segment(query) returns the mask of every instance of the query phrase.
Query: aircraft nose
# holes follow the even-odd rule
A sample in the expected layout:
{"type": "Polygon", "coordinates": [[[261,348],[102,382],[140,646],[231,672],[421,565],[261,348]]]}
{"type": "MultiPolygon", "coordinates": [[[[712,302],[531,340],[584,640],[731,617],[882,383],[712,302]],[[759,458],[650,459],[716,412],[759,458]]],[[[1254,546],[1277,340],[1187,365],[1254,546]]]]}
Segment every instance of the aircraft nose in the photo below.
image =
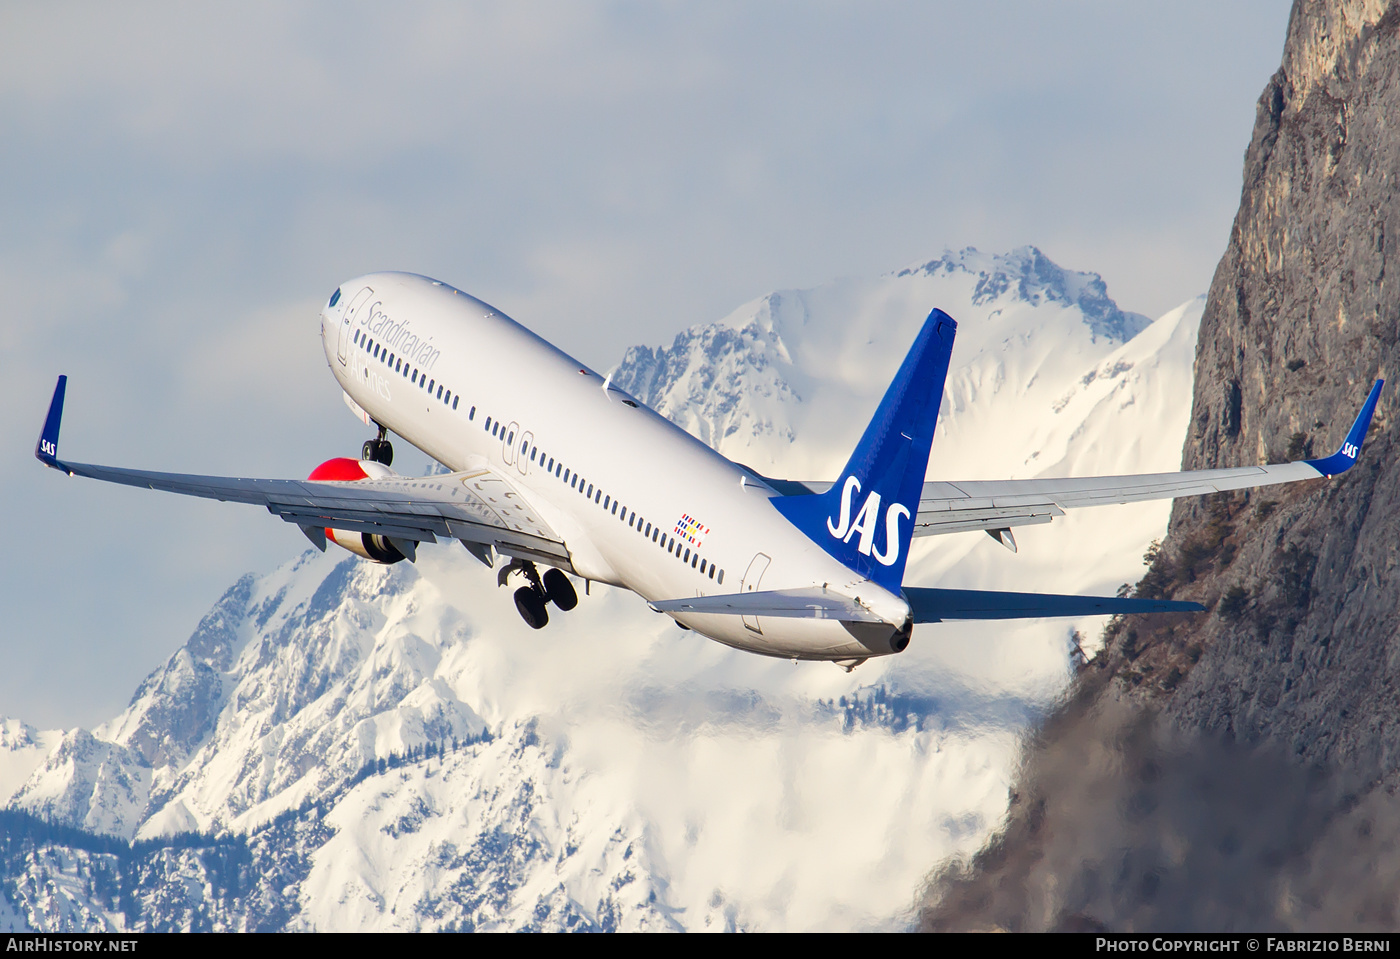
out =
{"type": "Polygon", "coordinates": [[[335,326],[335,319],[339,312],[338,306],[341,300],[342,294],[341,288],[337,288],[319,314],[319,323],[321,335],[324,341],[330,336],[335,326]]]}

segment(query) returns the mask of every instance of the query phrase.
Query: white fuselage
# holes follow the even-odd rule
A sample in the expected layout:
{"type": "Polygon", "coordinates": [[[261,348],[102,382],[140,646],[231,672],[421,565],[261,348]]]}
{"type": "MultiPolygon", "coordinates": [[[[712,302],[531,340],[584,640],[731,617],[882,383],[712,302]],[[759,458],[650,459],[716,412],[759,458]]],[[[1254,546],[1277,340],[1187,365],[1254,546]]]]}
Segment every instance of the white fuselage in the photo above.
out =
{"type": "Polygon", "coordinates": [[[509,477],[563,541],[577,576],[630,589],[649,601],[823,585],[859,600],[891,623],[847,627],[833,620],[677,614],[676,620],[722,643],[770,655],[809,659],[849,660],[890,653],[890,639],[905,626],[908,604],[837,562],[775,510],[767,500],[776,494],[739,467],[621,391],[606,388],[602,377],[487,304],[437,281],[409,274],[380,272],[344,283],[339,301],[321,312],[323,341],[330,367],[346,394],[376,421],[456,472],[486,466],[509,477]],[[662,545],[676,539],[675,552],[662,545]]]}

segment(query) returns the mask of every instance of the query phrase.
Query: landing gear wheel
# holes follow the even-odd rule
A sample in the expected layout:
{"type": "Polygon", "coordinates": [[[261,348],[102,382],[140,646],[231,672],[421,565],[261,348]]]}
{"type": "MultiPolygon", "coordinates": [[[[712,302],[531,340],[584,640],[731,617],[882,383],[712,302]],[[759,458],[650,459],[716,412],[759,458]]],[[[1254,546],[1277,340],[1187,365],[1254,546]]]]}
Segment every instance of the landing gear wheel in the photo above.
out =
{"type": "Polygon", "coordinates": [[[516,607],[525,623],[533,629],[542,629],[548,622],[548,616],[545,606],[545,597],[537,590],[529,585],[515,590],[514,597],[516,607]]]}
{"type": "Polygon", "coordinates": [[[393,458],[392,444],[386,439],[368,440],[364,443],[362,450],[362,460],[379,462],[386,466],[391,466],[393,458]]]}
{"type": "Polygon", "coordinates": [[[575,590],[567,576],[557,568],[549,568],[542,577],[545,594],[549,601],[562,611],[570,611],[578,605],[578,598],[575,590]]]}

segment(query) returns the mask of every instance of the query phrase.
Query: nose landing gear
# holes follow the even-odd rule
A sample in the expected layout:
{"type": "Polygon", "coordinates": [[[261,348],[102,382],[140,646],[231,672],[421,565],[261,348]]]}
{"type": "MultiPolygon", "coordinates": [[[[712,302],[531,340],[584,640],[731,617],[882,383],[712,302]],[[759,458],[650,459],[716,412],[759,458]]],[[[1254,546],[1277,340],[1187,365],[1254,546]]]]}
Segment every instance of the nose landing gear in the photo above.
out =
{"type": "Polygon", "coordinates": [[[533,563],[517,558],[498,572],[498,585],[505,586],[513,573],[523,577],[527,584],[517,589],[514,594],[515,605],[525,623],[533,629],[542,629],[548,622],[547,604],[551,602],[562,611],[572,610],[578,603],[577,594],[567,576],[556,568],[549,568],[542,578],[533,563]]]}
{"type": "Polygon", "coordinates": [[[367,440],[362,447],[362,460],[379,462],[385,466],[391,466],[393,458],[392,444],[387,440],[387,428],[380,425],[377,438],[372,440],[367,440]]]}

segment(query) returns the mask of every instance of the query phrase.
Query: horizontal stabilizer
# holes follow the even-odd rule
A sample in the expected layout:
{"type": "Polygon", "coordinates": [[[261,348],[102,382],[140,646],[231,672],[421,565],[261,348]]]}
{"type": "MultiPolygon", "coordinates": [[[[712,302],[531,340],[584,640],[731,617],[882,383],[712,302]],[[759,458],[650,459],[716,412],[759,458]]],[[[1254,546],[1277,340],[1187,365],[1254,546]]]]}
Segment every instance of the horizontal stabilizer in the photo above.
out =
{"type": "Polygon", "coordinates": [[[1032,593],[905,587],[903,592],[910,605],[915,623],[927,623],[945,620],[984,620],[1203,611],[1203,605],[1192,602],[1032,593]]]}
{"type": "Polygon", "coordinates": [[[828,619],[850,622],[883,622],[881,618],[853,599],[820,587],[748,592],[652,602],[651,607],[659,612],[828,619]]]}

